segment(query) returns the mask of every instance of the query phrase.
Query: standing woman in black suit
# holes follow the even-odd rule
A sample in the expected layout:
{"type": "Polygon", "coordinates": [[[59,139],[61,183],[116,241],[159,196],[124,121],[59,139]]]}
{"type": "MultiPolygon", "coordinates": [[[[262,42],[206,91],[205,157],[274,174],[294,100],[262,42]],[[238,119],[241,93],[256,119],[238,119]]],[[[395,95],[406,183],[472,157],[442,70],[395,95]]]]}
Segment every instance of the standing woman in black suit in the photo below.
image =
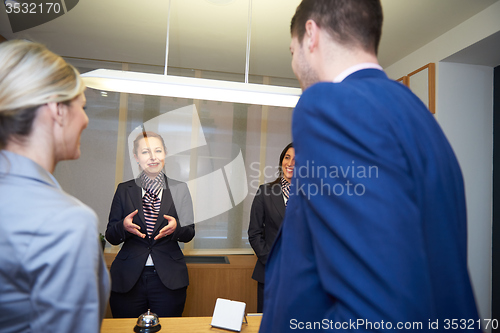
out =
{"type": "Polygon", "coordinates": [[[163,171],[165,157],[167,153],[163,138],[154,132],[143,132],[134,141],[133,153],[141,172],[138,178],[119,184],[112,203],[105,238],[113,245],[124,243],[110,269],[112,284],[110,303],[112,313],[114,318],[138,317],[149,309],[161,317],[177,317],[182,315],[186,298],[186,291],[189,283],[187,267],[178,242],[190,242],[195,235],[192,202],[187,184],[167,178],[163,171]]]}
{"type": "Polygon", "coordinates": [[[292,142],[285,147],[280,156],[279,161],[279,177],[273,182],[260,185],[253,202],[251,209],[249,228],[248,231],[249,241],[258,258],[252,277],[254,280],[258,281],[257,303],[257,312],[262,313],[263,311],[265,272],[265,267],[270,250],[275,239],[284,217],[286,204],[288,200],[290,182],[292,177],[295,163],[295,153],[292,142]]]}

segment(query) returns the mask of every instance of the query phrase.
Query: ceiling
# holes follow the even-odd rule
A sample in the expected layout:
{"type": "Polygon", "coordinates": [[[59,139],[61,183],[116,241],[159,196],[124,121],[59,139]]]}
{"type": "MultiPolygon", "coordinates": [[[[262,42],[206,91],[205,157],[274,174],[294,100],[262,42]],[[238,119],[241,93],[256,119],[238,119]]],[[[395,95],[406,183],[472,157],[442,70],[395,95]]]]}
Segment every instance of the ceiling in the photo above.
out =
{"type": "Polygon", "coordinates": [[[479,41],[444,59],[442,61],[486,66],[491,67],[495,67],[500,65],[500,32],[497,32],[479,41]]]}
{"type": "MultiPolygon", "coordinates": [[[[41,42],[57,53],[70,57],[163,66],[165,61],[169,0],[134,1],[130,0],[81,0],[71,11],[49,22],[17,33],[12,32],[6,12],[0,10],[0,34],[8,39],[25,38],[41,42]]],[[[234,73],[245,73],[249,0],[171,0],[170,11],[169,49],[168,66],[234,73]]],[[[386,68],[499,0],[382,0],[384,12],[384,27],[379,53],[379,62],[386,68]]],[[[290,65],[289,41],[289,23],[300,0],[252,0],[251,21],[251,40],[249,74],[289,78],[294,78],[290,65]]]]}

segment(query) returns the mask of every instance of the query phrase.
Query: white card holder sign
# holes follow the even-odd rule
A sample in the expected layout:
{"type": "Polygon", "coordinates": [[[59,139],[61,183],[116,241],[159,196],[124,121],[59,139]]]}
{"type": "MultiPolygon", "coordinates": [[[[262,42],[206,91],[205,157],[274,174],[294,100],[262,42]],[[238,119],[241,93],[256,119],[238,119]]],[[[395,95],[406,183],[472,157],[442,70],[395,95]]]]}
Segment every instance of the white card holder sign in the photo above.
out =
{"type": "Polygon", "coordinates": [[[243,319],[245,315],[246,303],[242,302],[228,300],[226,299],[218,298],[216,302],[212,319],[211,326],[218,328],[234,331],[240,332],[242,327],[243,319]]]}

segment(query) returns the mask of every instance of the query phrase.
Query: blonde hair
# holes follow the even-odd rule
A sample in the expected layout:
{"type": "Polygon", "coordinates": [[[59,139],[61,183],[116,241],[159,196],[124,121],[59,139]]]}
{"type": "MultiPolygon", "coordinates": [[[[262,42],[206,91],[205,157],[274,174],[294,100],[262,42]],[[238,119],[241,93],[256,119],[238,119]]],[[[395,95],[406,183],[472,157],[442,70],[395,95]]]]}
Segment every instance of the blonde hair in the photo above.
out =
{"type": "Polygon", "coordinates": [[[68,103],[84,91],[85,87],[77,69],[60,57],[50,51],[43,45],[23,40],[14,40],[0,43],[0,149],[4,148],[7,143],[13,136],[18,138],[29,135],[38,107],[50,102],[62,103],[68,103]]]}
{"type": "Polygon", "coordinates": [[[136,138],[133,143],[133,154],[136,155],[137,155],[137,151],[139,143],[140,140],[145,139],[149,137],[150,138],[154,137],[160,139],[161,142],[163,146],[165,153],[167,152],[163,137],[160,135],[154,132],[150,131],[143,131],[145,132],[141,132],[136,138]]]}

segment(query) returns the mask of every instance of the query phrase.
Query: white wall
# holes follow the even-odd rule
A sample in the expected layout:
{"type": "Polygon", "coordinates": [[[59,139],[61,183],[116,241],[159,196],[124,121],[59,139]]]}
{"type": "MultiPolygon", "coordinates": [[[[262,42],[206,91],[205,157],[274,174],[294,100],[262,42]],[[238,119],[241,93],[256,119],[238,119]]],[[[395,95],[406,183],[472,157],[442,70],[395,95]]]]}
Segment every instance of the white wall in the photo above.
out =
{"type": "Polygon", "coordinates": [[[481,318],[491,318],[492,211],[493,99],[493,68],[480,66],[446,63],[440,61],[493,34],[500,31],[500,1],[491,6],[384,70],[390,77],[396,79],[432,62],[436,63],[436,98],[437,102],[436,115],[456,154],[463,172],[467,199],[468,221],[468,265],[481,318]]]}
{"type": "Polygon", "coordinates": [[[478,307],[482,318],[491,318],[491,274],[492,252],[492,183],[493,161],[493,68],[482,66],[447,63],[439,63],[439,100],[438,104],[440,124],[451,144],[459,161],[464,178],[467,204],[468,226],[468,265],[478,307]]]}

